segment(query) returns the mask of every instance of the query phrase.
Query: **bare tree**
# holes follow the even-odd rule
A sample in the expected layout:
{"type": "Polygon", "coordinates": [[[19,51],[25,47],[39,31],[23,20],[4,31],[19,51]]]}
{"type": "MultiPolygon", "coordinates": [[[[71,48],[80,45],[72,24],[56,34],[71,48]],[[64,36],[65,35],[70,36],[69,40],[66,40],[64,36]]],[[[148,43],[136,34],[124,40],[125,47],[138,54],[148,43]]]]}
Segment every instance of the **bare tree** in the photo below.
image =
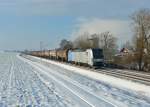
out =
{"type": "Polygon", "coordinates": [[[117,49],[116,39],[117,41],[117,39],[109,32],[104,32],[100,34],[91,34],[91,35],[87,33],[85,33],[82,35],[78,36],[74,42],[74,47],[77,48],[85,49],[90,48],[100,48],[104,50],[104,56],[106,60],[112,60],[113,57],[117,49]]]}
{"type": "Polygon", "coordinates": [[[99,39],[99,35],[97,34],[94,34],[90,35],[89,41],[90,40],[92,44],[90,45],[94,48],[100,48],[99,43],[100,42],[99,39]]]}
{"type": "Polygon", "coordinates": [[[150,10],[148,9],[144,9],[140,10],[136,12],[132,15],[132,18],[134,26],[134,34],[135,32],[134,41],[136,53],[135,56],[135,62],[137,62],[139,67],[139,70],[144,70],[145,67],[146,69],[149,65],[150,63],[149,59],[150,61],[150,10]]]}
{"type": "Polygon", "coordinates": [[[69,49],[73,48],[73,43],[72,42],[65,39],[62,39],[59,45],[60,45],[60,49],[69,49]]]}
{"type": "Polygon", "coordinates": [[[74,43],[74,48],[78,48],[83,49],[92,48],[92,44],[89,39],[89,35],[90,36],[87,32],[79,36],[74,40],[73,45],[74,43]]]}
{"type": "Polygon", "coordinates": [[[104,55],[106,60],[112,60],[115,53],[116,53],[117,47],[117,42],[116,44],[117,38],[113,36],[110,32],[104,32],[100,34],[99,39],[99,43],[100,49],[101,47],[104,51],[104,55]]]}

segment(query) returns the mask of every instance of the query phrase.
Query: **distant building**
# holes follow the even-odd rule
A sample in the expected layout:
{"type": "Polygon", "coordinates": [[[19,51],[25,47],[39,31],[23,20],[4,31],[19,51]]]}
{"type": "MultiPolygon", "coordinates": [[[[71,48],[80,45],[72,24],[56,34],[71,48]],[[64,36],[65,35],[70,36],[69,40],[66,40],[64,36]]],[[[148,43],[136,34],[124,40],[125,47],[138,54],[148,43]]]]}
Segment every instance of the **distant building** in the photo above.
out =
{"type": "Polygon", "coordinates": [[[122,57],[127,56],[133,53],[132,51],[126,48],[122,48],[119,52],[120,53],[118,53],[114,56],[122,57]]]}

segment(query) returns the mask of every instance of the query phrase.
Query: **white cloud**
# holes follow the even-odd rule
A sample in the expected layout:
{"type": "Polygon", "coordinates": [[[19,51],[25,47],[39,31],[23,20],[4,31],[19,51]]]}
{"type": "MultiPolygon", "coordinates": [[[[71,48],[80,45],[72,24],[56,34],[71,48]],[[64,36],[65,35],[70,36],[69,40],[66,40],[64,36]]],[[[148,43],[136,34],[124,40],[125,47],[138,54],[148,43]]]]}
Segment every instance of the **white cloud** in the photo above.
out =
{"type": "Polygon", "coordinates": [[[118,42],[120,46],[123,42],[124,42],[131,39],[132,38],[132,34],[131,30],[132,28],[130,26],[130,21],[124,20],[119,20],[107,19],[107,20],[95,18],[85,19],[87,18],[80,18],[78,19],[78,23],[75,27],[74,31],[72,33],[72,38],[76,38],[75,37],[80,35],[86,32],[90,33],[88,34],[100,33],[104,32],[109,31],[116,37],[118,38],[118,42]]]}

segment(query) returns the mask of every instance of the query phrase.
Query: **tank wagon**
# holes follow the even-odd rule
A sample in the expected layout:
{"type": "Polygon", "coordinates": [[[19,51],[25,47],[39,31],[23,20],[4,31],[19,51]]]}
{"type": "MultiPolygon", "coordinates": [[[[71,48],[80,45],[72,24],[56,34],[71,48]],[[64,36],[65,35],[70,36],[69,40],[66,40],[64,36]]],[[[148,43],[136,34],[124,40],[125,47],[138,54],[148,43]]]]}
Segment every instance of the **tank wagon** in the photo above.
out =
{"type": "Polygon", "coordinates": [[[44,52],[44,56],[45,58],[49,58],[50,56],[50,50],[45,50],[44,52]]]}
{"type": "Polygon", "coordinates": [[[66,49],[64,50],[57,50],[57,58],[55,59],[58,59],[60,61],[66,61],[64,62],[68,61],[68,51],[70,50],[66,49]]]}
{"type": "Polygon", "coordinates": [[[50,59],[54,59],[55,60],[68,62],[82,65],[95,66],[103,66],[104,61],[103,50],[101,49],[88,49],[84,50],[80,49],[70,50],[67,49],[63,50],[51,50],[41,51],[37,51],[31,52],[31,55],[35,56],[42,57],[50,59]]]}
{"type": "Polygon", "coordinates": [[[34,56],[41,57],[41,52],[39,51],[34,51],[30,53],[30,54],[34,56]]]}
{"type": "Polygon", "coordinates": [[[50,50],[50,53],[49,56],[50,54],[49,58],[52,59],[56,59],[57,57],[57,51],[55,50],[50,50]]]}

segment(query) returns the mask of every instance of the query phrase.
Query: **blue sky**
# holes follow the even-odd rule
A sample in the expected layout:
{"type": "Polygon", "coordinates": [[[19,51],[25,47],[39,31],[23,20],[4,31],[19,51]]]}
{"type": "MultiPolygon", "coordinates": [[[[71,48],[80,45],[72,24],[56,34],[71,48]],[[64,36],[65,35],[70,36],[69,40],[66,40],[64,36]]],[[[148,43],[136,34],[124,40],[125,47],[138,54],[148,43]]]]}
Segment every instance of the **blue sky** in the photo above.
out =
{"type": "Polygon", "coordinates": [[[71,40],[80,34],[84,32],[94,33],[99,33],[105,31],[111,31],[114,35],[118,37],[119,45],[123,42],[131,38],[132,35],[130,27],[130,20],[129,16],[134,12],[142,8],[149,8],[150,0],[0,0],[0,50],[5,49],[39,49],[40,41],[43,41],[44,47],[47,48],[53,48],[58,47],[59,42],[62,38],[66,38],[71,40]]]}

